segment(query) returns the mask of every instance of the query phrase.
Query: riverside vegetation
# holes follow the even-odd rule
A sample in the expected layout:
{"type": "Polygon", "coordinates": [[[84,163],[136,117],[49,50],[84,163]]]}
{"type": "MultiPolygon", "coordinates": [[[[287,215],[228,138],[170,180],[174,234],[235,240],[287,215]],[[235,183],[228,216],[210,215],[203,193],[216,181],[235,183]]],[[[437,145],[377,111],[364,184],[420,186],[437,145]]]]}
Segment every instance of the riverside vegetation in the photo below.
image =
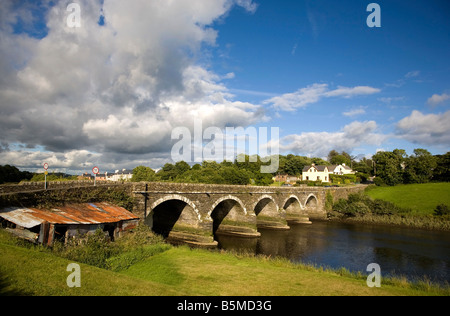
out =
{"type": "Polygon", "coordinates": [[[6,231],[0,230],[0,295],[181,295],[232,296],[236,295],[253,296],[341,295],[450,295],[450,288],[446,286],[438,286],[425,279],[419,282],[411,283],[404,278],[383,278],[381,288],[369,288],[366,284],[367,275],[360,273],[353,273],[343,268],[334,270],[310,265],[292,263],[286,259],[195,249],[191,249],[186,246],[175,247],[165,243],[161,237],[154,235],[146,226],[140,225],[134,233],[118,239],[114,242],[107,241],[101,231],[82,240],[70,242],[66,245],[56,244],[53,249],[32,245],[9,235],[6,231]],[[72,262],[78,262],[81,267],[81,288],[69,288],[66,283],[68,273],[65,268],[72,262]]]}
{"type": "Polygon", "coordinates": [[[450,230],[450,189],[450,183],[429,183],[425,184],[415,184],[384,187],[369,186],[365,192],[349,195],[348,199],[344,199],[334,202],[331,193],[328,193],[326,197],[326,208],[328,213],[328,217],[333,220],[342,220],[371,223],[408,226],[418,228],[444,230],[450,230]]]}

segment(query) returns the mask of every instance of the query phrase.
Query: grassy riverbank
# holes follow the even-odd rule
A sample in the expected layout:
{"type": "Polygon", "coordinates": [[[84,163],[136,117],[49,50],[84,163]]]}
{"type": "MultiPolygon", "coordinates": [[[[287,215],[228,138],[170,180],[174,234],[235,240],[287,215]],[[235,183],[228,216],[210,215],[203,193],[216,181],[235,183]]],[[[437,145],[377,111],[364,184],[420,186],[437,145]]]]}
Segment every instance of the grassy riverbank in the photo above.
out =
{"type": "Polygon", "coordinates": [[[401,185],[392,187],[383,187],[369,186],[364,193],[353,194],[349,195],[348,199],[342,199],[333,203],[328,213],[328,217],[332,220],[357,222],[361,223],[405,226],[425,229],[450,231],[450,214],[435,214],[435,211],[439,205],[447,209],[450,207],[450,183],[430,183],[426,184],[401,185]]]}
{"type": "Polygon", "coordinates": [[[65,282],[69,274],[66,270],[68,264],[77,261],[63,258],[53,251],[41,247],[29,246],[25,247],[4,232],[0,230],[0,295],[136,295],[195,296],[199,295],[212,296],[287,296],[310,295],[400,295],[408,296],[417,295],[450,295],[450,290],[435,286],[426,281],[412,284],[402,279],[382,279],[382,288],[369,288],[366,284],[367,275],[351,273],[344,269],[330,270],[304,265],[292,264],[288,260],[246,256],[202,250],[192,250],[186,247],[174,247],[159,243],[151,246],[159,248],[147,256],[135,256],[136,248],[120,253],[114,254],[114,267],[101,268],[81,263],[81,288],[69,288],[65,282]]]}
{"type": "Polygon", "coordinates": [[[366,192],[372,199],[379,199],[391,202],[402,208],[411,210],[411,215],[432,215],[438,204],[445,204],[450,206],[450,183],[427,183],[425,184],[416,184],[402,185],[387,187],[381,187],[371,186],[366,192]]]}

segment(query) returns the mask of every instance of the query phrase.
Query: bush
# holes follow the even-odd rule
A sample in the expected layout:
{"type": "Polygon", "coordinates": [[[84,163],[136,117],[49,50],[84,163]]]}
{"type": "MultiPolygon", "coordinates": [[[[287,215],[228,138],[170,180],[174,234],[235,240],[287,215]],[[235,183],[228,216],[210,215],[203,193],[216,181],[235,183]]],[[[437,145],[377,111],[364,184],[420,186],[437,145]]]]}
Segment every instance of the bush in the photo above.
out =
{"type": "Polygon", "coordinates": [[[143,246],[133,250],[125,252],[113,257],[108,258],[106,261],[106,265],[108,269],[114,271],[118,271],[127,269],[131,266],[145,259],[168,250],[171,246],[167,244],[158,244],[154,245],[149,245],[143,246]]]}
{"type": "Polygon", "coordinates": [[[365,203],[361,201],[356,201],[358,202],[351,203],[347,206],[347,210],[345,214],[347,216],[351,217],[360,216],[370,213],[370,209],[369,208],[365,203]]]}
{"type": "Polygon", "coordinates": [[[325,210],[327,211],[331,211],[333,207],[334,199],[332,194],[329,190],[326,195],[325,206],[325,210]]]}
{"type": "Polygon", "coordinates": [[[114,255],[118,254],[119,250],[113,243],[109,242],[109,237],[99,228],[94,234],[88,234],[83,238],[69,239],[66,245],[56,243],[53,250],[58,253],[62,257],[82,263],[102,268],[107,268],[107,259],[114,255]]]}
{"type": "Polygon", "coordinates": [[[386,185],[385,181],[381,178],[379,177],[375,177],[373,181],[375,185],[380,186],[386,186],[386,185]]]}
{"type": "Polygon", "coordinates": [[[359,216],[363,216],[367,214],[384,215],[391,215],[408,212],[409,210],[401,208],[394,204],[390,202],[382,200],[373,200],[367,195],[363,193],[359,193],[357,194],[350,194],[347,199],[341,199],[333,205],[333,211],[337,212],[342,216],[352,217],[359,216]]]}
{"type": "Polygon", "coordinates": [[[340,175],[330,174],[330,179],[331,183],[336,184],[348,184],[357,182],[357,176],[353,174],[340,175]]]}
{"type": "Polygon", "coordinates": [[[439,204],[434,211],[434,215],[437,216],[445,216],[450,215],[450,207],[444,204],[439,204]]]}
{"type": "Polygon", "coordinates": [[[66,244],[56,243],[53,248],[54,253],[62,257],[101,268],[108,269],[116,271],[125,269],[134,264],[156,254],[170,249],[170,245],[164,243],[162,237],[154,234],[147,225],[141,223],[134,231],[129,233],[113,242],[110,241],[108,236],[99,228],[94,234],[86,235],[82,238],[68,240],[66,244]]]}

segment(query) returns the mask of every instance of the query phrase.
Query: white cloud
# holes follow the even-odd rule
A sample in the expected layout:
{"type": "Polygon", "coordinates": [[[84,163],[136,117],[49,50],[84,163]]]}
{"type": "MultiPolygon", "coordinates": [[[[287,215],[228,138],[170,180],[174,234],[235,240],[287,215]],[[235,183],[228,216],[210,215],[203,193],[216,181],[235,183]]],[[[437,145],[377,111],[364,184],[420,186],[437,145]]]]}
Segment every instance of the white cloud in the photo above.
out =
{"type": "Polygon", "coordinates": [[[367,121],[363,122],[355,121],[336,132],[310,132],[299,134],[290,135],[282,138],[280,141],[280,152],[293,152],[302,155],[325,157],[332,150],[351,152],[355,148],[365,145],[380,145],[387,139],[387,135],[376,133],[377,125],[375,121],[367,121]]]}
{"type": "Polygon", "coordinates": [[[323,98],[338,97],[349,98],[361,95],[368,95],[378,93],[382,90],[367,86],[357,86],[352,88],[339,86],[336,90],[329,90],[328,84],[321,84],[315,83],[299,90],[293,93],[289,93],[274,97],[263,102],[265,104],[269,104],[278,109],[286,111],[293,111],[298,108],[303,108],[310,104],[316,103],[323,98]]]}
{"type": "Polygon", "coordinates": [[[297,108],[301,108],[306,106],[309,104],[318,102],[322,96],[326,93],[328,85],[326,84],[317,84],[317,83],[301,89],[294,93],[282,94],[284,95],[274,97],[265,101],[264,100],[264,104],[272,104],[276,108],[286,111],[292,111],[297,108]]]}
{"type": "Polygon", "coordinates": [[[242,7],[247,10],[247,11],[251,13],[255,13],[258,7],[258,4],[255,3],[251,0],[236,0],[236,4],[242,7]]]}
{"type": "Polygon", "coordinates": [[[436,106],[447,101],[448,100],[450,100],[450,95],[445,93],[441,94],[442,95],[435,94],[431,97],[427,101],[430,106],[436,106]]]}
{"type": "Polygon", "coordinates": [[[403,97],[386,97],[378,98],[378,100],[389,105],[393,102],[402,101],[404,101],[406,98],[402,96],[403,97]]]}
{"type": "Polygon", "coordinates": [[[17,151],[8,151],[0,152],[0,161],[12,161],[14,165],[19,166],[28,170],[33,170],[43,172],[43,166],[44,162],[48,163],[50,167],[50,172],[61,172],[67,169],[74,169],[87,171],[93,167],[100,157],[100,154],[92,153],[86,150],[74,150],[64,153],[19,150],[17,151]]]}
{"type": "Polygon", "coordinates": [[[346,98],[350,98],[354,96],[363,95],[369,95],[377,93],[378,93],[382,90],[379,89],[367,86],[359,86],[351,88],[345,87],[341,87],[341,86],[337,89],[333,90],[326,93],[325,96],[328,97],[338,97],[338,96],[346,98]]]}
{"type": "Polygon", "coordinates": [[[364,107],[358,107],[360,108],[353,109],[349,111],[341,113],[343,114],[343,115],[348,117],[352,117],[364,114],[366,113],[366,111],[364,107]]]}
{"type": "Polygon", "coordinates": [[[412,71],[408,72],[405,76],[405,78],[412,78],[416,77],[420,75],[420,71],[416,70],[417,71],[412,71]]]}
{"type": "Polygon", "coordinates": [[[413,143],[422,145],[444,147],[448,149],[450,145],[450,126],[448,122],[450,122],[450,111],[440,114],[423,114],[422,112],[415,110],[407,117],[398,122],[397,126],[397,135],[402,138],[412,142],[413,143]]]}
{"type": "MultiPolygon", "coordinates": [[[[55,155],[55,162],[61,166],[79,168],[79,163],[66,157],[70,153],[82,153],[81,158],[92,152],[101,153],[99,159],[106,165],[113,166],[113,162],[124,162],[131,156],[136,163],[144,157],[162,157],[170,151],[171,129],[177,126],[192,126],[194,118],[202,119],[205,126],[212,124],[219,127],[248,125],[265,118],[262,107],[237,100],[220,81],[233,78],[233,72],[221,77],[204,66],[196,64],[195,57],[202,54],[202,47],[215,44],[218,35],[212,24],[226,15],[236,4],[253,14],[258,6],[250,0],[223,0],[207,1],[199,0],[155,1],[137,0],[133,1],[111,0],[102,2],[98,1],[80,0],[81,14],[81,28],[71,28],[66,25],[66,1],[56,1],[46,15],[47,35],[39,40],[28,35],[15,33],[12,27],[18,16],[31,17],[35,8],[22,7],[17,11],[12,1],[5,1],[0,10],[0,36],[2,40],[0,66],[2,73],[0,80],[0,131],[3,143],[19,143],[27,147],[41,146],[50,152],[43,156],[55,155]],[[101,13],[105,16],[104,26],[97,24],[101,13]]],[[[2,161],[27,166],[43,158],[39,153],[25,152],[22,159],[12,160],[18,152],[4,151],[2,161]]]]}

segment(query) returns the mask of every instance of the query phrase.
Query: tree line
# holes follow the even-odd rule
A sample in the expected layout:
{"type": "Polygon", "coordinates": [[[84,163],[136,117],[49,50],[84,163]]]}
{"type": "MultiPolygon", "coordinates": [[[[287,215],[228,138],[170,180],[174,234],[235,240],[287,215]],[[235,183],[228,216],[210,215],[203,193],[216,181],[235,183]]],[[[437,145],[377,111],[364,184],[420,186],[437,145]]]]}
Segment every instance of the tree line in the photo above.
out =
{"type": "MultiPolygon", "coordinates": [[[[18,183],[22,181],[29,181],[33,182],[44,181],[45,175],[42,173],[34,173],[27,171],[20,171],[17,167],[13,166],[6,164],[8,165],[0,165],[0,184],[13,183],[18,183]]],[[[62,173],[57,173],[53,172],[47,175],[47,181],[60,181],[77,180],[77,176],[73,176],[62,173]]]]}
{"type": "Polygon", "coordinates": [[[28,180],[32,179],[33,175],[33,173],[26,171],[20,171],[17,167],[9,165],[0,165],[0,184],[9,183],[17,183],[24,180],[28,180]]]}
{"type": "MultiPolygon", "coordinates": [[[[431,181],[450,182],[450,152],[443,155],[433,155],[425,149],[415,149],[413,154],[408,156],[404,149],[396,149],[391,152],[387,151],[378,152],[370,158],[363,158],[359,160],[344,151],[340,153],[333,149],[325,159],[317,157],[309,157],[290,154],[278,156],[279,162],[279,168],[277,172],[272,174],[264,174],[260,172],[262,165],[268,164],[261,157],[244,155],[239,157],[234,162],[226,161],[221,162],[207,161],[192,166],[183,161],[165,164],[157,173],[149,167],[139,166],[133,170],[133,181],[161,181],[191,183],[246,185],[257,185],[266,186],[273,183],[272,178],[278,174],[286,174],[292,176],[301,176],[303,168],[312,164],[321,165],[335,165],[346,164],[356,171],[358,179],[363,182],[373,178],[375,183],[379,185],[391,185],[415,183],[425,183],[431,181]]],[[[26,171],[22,171],[11,165],[0,166],[0,184],[7,183],[15,183],[25,180],[38,181],[43,179],[43,174],[36,174],[26,171]]],[[[48,179],[53,176],[59,179],[64,178],[60,175],[49,175],[48,179]]]]}
{"type": "Polygon", "coordinates": [[[404,149],[396,149],[391,152],[387,151],[379,152],[372,157],[374,168],[373,173],[376,177],[374,181],[378,185],[390,185],[420,183],[426,183],[432,181],[446,182],[450,181],[450,152],[443,155],[433,155],[425,149],[415,149],[413,154],[408,156],[404,149]]]}
{"type": "Polygon", "coordinates": [[[377,185],[391,185],[415,183],[425,183],[431,181],[450,182],[450,151],[444,155],[433,155],[425,149],[415,149],[412,155],[408,156],[404,149],[397,149],[391,152],[387,151],[378,152],[370,158],[363,158],[359,160],[344,151],[340,152],[333,150],[329,153],[327,159],[316,157],[309,157],[290,154],[286,155],[279,155],[279,170],[273,174],[263,174],[259,171],[265,160],[258,156],[243,156],[233,162],[225,161],[220,163],[205,161],[192,167],[184,161],[173,164],[167,163],[157,172],[148,167],[140,166],[133,170],[133,181],[164,181],[190,183],[226,184],[245,185],[249,184],[266,186],[273,183],[272,178],[278,174],[284,174],[300,177],[304,167],[312,164],[321,165],[337,165],[346,164],[356,171],[358,180],[364,182],[372,178],[377,185]]]}

